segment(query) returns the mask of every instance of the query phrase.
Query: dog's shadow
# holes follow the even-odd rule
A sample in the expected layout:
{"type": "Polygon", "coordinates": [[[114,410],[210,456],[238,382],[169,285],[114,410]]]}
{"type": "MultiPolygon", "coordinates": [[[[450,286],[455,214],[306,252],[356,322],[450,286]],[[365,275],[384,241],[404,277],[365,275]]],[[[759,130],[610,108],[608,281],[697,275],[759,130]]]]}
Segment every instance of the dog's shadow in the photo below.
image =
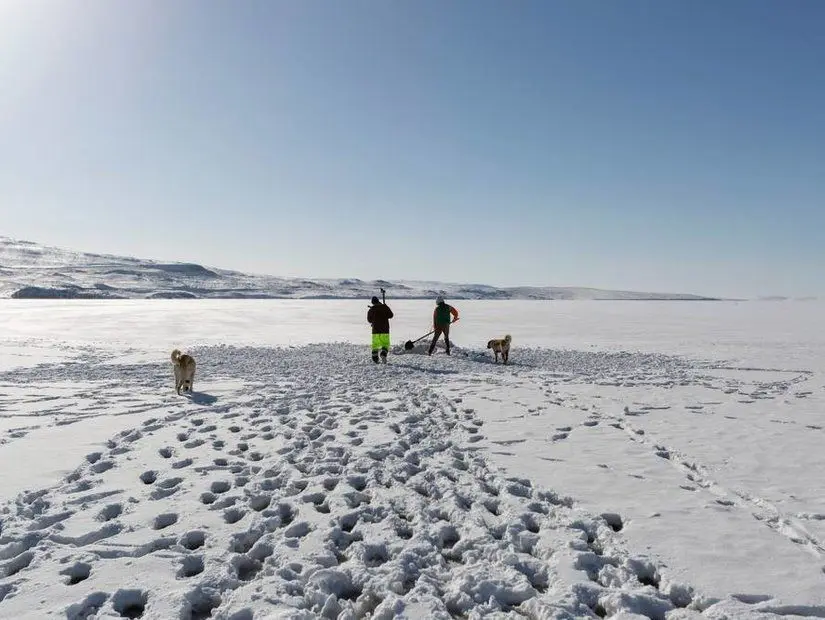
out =
{"type": "Polygon", "coordinates": [[[206,406],[211,405],[217,402],[218,397],[206,393],[200,392],[188,392],[183,395],[188,397],[193,403],[200,405],[206,406]]]}

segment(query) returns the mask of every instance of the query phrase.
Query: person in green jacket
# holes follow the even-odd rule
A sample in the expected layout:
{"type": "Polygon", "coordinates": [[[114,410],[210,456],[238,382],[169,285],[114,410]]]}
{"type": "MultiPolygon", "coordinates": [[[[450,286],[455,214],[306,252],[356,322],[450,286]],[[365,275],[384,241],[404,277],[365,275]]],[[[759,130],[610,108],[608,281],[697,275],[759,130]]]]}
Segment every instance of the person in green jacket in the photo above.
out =
{"type": "Polygon", "coordinates": [[[439,337],[442,333],[444,336],[447,355],[450,355],[450,343],[449,338],[450,324],[456,322],[459,317],[458,311],[452,306],[446,303],[442,296],[438,296],[436,300],[436,306],[433,313],[433,327],[434,335],[429,350],[428,355],[432,355],[439,337]]]}

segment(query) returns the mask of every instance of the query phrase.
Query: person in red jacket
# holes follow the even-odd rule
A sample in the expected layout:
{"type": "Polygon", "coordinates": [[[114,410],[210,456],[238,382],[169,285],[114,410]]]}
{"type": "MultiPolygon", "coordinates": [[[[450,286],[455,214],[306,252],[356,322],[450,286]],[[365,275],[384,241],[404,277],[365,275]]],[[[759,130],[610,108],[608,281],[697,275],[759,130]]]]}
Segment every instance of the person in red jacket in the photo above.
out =
{"type": "Polygon", "coordinates": [[[444,336],[447,355],[450,355],[450,343],[449,338],[450,324],[458,320],[459,316],[458,311],[453,307],[445,302],[443,296],[438,296],[436,300],[436,306],[433,313],[433,327],[434,333],[428,354],[431,356],[435,348],[437,341],[442,333],[444,336]]]}
{"type": "Polygon", "coordinates": [[[367,320],[372,326],[372,359],[375,363],[379,363],[379,350],[382,363],[386,363],[388,351],[390,346],[390,333],[389,321],[394,315],[391,309],[384,303],[374,296],[371,301],[372,305],[368,310],[367,316],[367,320]]]}

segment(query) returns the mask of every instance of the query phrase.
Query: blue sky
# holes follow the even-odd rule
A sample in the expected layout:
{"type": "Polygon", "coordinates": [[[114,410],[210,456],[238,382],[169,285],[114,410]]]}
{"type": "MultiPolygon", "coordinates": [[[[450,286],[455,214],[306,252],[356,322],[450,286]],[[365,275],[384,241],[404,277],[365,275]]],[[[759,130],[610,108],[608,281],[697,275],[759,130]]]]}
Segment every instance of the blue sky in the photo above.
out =
{"type": "Polygon", "coordinates": [[[825,294],[825,2],[815,0],[452,1],[347,1],[89,0],[81,4],[40,0],[4,0],[0,5],[0,234],[71,248],[173,260],[286,276],[430,279],[508,285],[584,286],[724,295],[825,294]]]}

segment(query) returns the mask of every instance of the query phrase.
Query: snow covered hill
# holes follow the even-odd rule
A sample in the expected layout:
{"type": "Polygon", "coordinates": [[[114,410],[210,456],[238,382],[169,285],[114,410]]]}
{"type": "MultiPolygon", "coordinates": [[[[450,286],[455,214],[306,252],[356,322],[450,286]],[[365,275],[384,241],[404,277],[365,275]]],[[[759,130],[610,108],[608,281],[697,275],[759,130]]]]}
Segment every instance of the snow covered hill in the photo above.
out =
{"type": "Polygon", "coordinates": [[[645,293],[568,287],[516,287],[504,288],[474,284],[456,284],[421,281],[366,281],[358,279],[306,279],[247,274],[229,270],[209,268],[194,263],[168,263],[134,258],[76,252],[0,236],[0,297],[25,298],[99,298],[121,299],[184,298],[260,298],[339,299],[368,298],[382,286],[395,298],[432,298],[441,293],[452,299],[619,300],[700,300],[709,298],[694,295],[645,293]]]}

